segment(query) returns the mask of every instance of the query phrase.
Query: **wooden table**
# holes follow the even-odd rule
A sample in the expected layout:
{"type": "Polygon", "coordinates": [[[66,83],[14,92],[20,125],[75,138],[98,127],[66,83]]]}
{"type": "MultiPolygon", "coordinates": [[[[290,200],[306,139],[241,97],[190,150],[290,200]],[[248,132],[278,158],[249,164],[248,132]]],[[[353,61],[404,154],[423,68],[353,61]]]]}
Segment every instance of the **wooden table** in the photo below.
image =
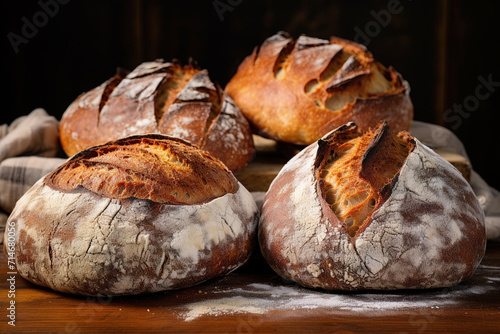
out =
{"type": "Polygon", "coordinates": [[[257,253],[247,264],[226,277],[218,278],[188,289],[137,296],[106,298],[90,298],[60,294],[47,289],[38,287],[15,275],[15,298],[9,298],[8,269],[5,253],[0,252],[1,309],[3,313],[0,328],[2,333],[146,333],[150,332],[175,333],[334,333],[373,332],[396,333],[473,332],[491,333],[500,331],[500,243],[491,242],[480,266],[471,279],[457,286],[450,288],[421,291],[342,293],[328,293],[302,288],[275,275],[257,253]],[[8,309],[10,300],[15,300],[15,327],[8,325],[8,309]]]}

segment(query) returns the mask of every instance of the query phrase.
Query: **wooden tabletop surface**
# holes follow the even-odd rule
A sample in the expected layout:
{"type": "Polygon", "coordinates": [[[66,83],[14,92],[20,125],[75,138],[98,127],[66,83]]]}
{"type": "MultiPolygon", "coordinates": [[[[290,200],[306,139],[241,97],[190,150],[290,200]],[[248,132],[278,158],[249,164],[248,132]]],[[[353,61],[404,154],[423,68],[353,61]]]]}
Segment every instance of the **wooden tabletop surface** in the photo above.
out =
{"type": "Polygon", "coordinates": [[[33,285],[16,274],[10,274],[5,254],[0,251],[1,308],[1,333],[148,333],[152,332],[175,333],[331,333],[377,332],[394,333],[476,332],[487,333],[500,332],[500,243],[491,242],[482,263],[471,279],[455,287],[420,291],[329,293],[302,288],[275,275],[257,254],[244,266],[227,276],[215,279],[192,288],[146,295],[108,298],[95,298],[66,295],[33,285]],[[9,324],[10,302],[15,301],[15,327],[9,324]],[[14,280],[12,287],[8,279],[13,276],[14,280]]]}

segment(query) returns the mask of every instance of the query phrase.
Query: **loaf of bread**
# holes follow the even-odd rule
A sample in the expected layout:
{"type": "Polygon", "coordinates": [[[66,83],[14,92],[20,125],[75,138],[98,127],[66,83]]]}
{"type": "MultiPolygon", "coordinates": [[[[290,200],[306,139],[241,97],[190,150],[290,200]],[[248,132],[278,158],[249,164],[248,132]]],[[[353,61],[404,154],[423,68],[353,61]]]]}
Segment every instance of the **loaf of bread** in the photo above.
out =
{"type": "Polygon", "coordinates": [[[61,292],[94,296],[136,294],[188,287],[219,275],[228,273],[242,265],[249,257],[256,242],[256,230],[258,219],[258,209],[251,195],[234,177],[224,164],[206,152],[182,140],[161,135],[132,136],[82,151],[35,184],[18,202],[7,222],[9,227],[15,226],[17,270],[21,276],[32,282],[61,292]]]}
{"type": "Polygon", "coordinates": [[[298,145],[308,145],[314,142],[330,131],[350,121],[354,122],[362,129],[375,128],[380,121],[386,121],[394,131],[409,130],[413,117],[413,107],[409,94],[409,85],[392,67],[386,68],[374,59],[365,47],[356,43],[335,37],[328,40],[302,36],[295,40],[285,33],[281,32],[269,38],[249,56],[244,59],[225,89],[227,93],[235,102],[250,122],[255,133],[282,142],[298,145]]]}
{"type": "Polygon", "coordinates": [[[484,215],[477,199],[468,183],[454,167],[405,131],[395,135],[385,123],[369,131],[362,131],[352,122],[334,130],[298,154],[287,163],[273,182],[264,198],[259,229],[259,241],[263,256],[279,275],[308,287],[336,290],[378,289],[382,290],[432,288],[452,286],[470,277],[484,256],[486,242],[484,215]]]}
{"type": "Polygon", "coordinates": [[[79,96],[66,110],[60,122],[60,140],[64,151],[70,156],[86,148],[132,135],[151,133],[159,133],[183,139],[209,152],[224,163],[232,171],[243,169],[255,153],[249,124],[234,103],[222,90],[210,80],[207,70],[201,70],[190,65],[181,66],[177,63],[158,60],[141,64],[130,73],[119,71],[115,76],[96,88],[79,96]]]}

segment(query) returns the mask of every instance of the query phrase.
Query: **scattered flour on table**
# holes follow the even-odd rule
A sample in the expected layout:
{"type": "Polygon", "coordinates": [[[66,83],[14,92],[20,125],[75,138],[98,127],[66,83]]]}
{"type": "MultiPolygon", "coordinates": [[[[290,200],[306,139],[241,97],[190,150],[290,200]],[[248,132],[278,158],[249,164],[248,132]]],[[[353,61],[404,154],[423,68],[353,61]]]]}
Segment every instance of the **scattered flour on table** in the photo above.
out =
{"type": "Polygon", "coordinates": [[[205,315],[212,315],[216,316],[225,314],[242,313],[264,314],[267,310],[261,306],[261,300],[238,296],[234,297],[227,297],[218,299],[208,300],[191,304],[188,307],[189,311],[183,314],[184,319],[189,321],[205,315]]]}
{"type": "MultiPolygon", "coordinates": [[[[470,296],[485,294],[498,288],[498,280],[499,268],[494,268],[495,274],[488,277],[480,284],[462,285],[429,291],[385,292],[335,293],[324,292],[307,289],[296,285],[277,285],[258,283],[247,284],[237,288],[220,289],[210,292],[210,297],[201,301],[183,305],[179,314],[185,321],[190,321],[202,316],[220,316],[230,314],[246,313],[253,314],[265,314],[269,312],[283,310],[315,310],[322,313],[335,314],[358,312],[372,316],[385,315],[391,311],[398,312],[419,308],[438,309],[443,306],[457,304],[470,296]]],[[[491,268],[485,266],[485,270],[491,272],[491,268]]],[[[298,315],[295,311],[289,315],[298,315]]]]}

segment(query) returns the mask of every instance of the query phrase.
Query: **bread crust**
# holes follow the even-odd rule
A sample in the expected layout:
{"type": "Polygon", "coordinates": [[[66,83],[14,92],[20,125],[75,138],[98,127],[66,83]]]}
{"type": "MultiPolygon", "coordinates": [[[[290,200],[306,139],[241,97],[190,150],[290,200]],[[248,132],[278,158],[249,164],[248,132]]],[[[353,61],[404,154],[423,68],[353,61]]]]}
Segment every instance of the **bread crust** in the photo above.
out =
{"type": "Polygon", "coordinates": [[[334,36],[329,41],[301,35],[297,40],[292,39],[287,33],[281,32],[269,38],[249,56],[244,59],[225,89],[251,123],[253,131],[265,137],[297,145],[310,145],[330,131],[350,121],[355,122],[360,128],[365,130],[385,120],[394,131],[409,130],[413,117],[413,106],[409,95],[410,87],[392,67],[386,68],[374,60],[371,54],[361,45],[334,36]]]}
{"type": "MultiPolygon", "coordinates": [[[[272,268],[283,277],[309,287],[333,290],[349,290],[376,289],[381,290],[435,288],[455,285],[471,276],[484,255],[486,242],[483,212],[470,186],[457,170],[431,150],[413,138],[415,145],[394,177],[378,190],[382,199],[355,235],[350,235],[348,226],[337,217],[322,193],[318,164],[326,156],[321,156],[321,145],[312,144],[288,162],[273,182],[264,199],[259,228],[259,241],[262,253],[272,268]]],[[[345,126],[333,131],[323,138],[324,142],[344,131],[345,126]]]]}
{"type": "Polygon", "coordinates": [[[59,130],[61,143],[64,151],[71,156],[89,147],[137,134],[159,133],[180,138],[208,151],[215,157],[225,163],[230,170],[235,171],[244,168],[255,152],[249,124],[231,99],[221,89],[210,80],[207,70],[201,70],[190,65],[182,66],[173,62],[165,62],[161,60],[143,63],[131,72],[118,71],[116,75],[101,85],[81,95],[70,104],[61,119],[59,130]]]}
{"type": "MultiPolygon", "coordinates": [[[[250,193],[229,174],[234,186],[229,191],[221,186],[222,194],[216,190],[217,198],[207,197],[193,204],[174,200],[159,202],[157,196],[141,198],[135,197],[139,192],[132,191],[136,185],[134,169],[125,169],[123,164],[112,168],[111,173],[115,170],[130,175],[128,191],[120,196],[108,197],[106,191],[90,191],[83,181],[78,186],[74,183],[69,187],[57,177],[63,173],[78,180],[78,172],[70,160],[62,166],[69,167],[66,171],[59,170],[39,180],[18,202],[8,220],[16,229],[16,266],[20,275],[31,282],[65,293],[98,296],[138,294],[188,287],[217,276],[226,274],[242,265],[249,257],[254,247],[258,217],[258,209],[250,193]]],[[[188,173],[197,174],[197,169],[191,162],[211,164],[207,159],[191,158],[185,153],[186,165],[190,166],[188,173]]],[[[169,148],[169,141],[182,144],[181,140],[157,136],[147,136],[169,148]]],[[[112,188],[114,180],[98,174],[102,188],[112,188]]],[[[210,187],[221,181],[221,175],[209,174],[215,179],[207,179],[210,187]]],[[[135,138],[121,140],[130,146],[140,148],[135,138]]],[[[218,162],[221,174],[228,172],[222,163],[218,162]]],[[[157,166],[150,164],[144,168],[150,168],[152,177],[157,166]]],[[[88,150],[97,153],[105,147],[93,147],[88,150]]],[[[86,152],[81,154],[89,163],[91,154],[86,152]]],[[[197,149],[202,156],[208,153],[197,149]]],[[[185,147],[194,147],[184,142],[185,147]]]]}
{"type": "Polygon", "coordinates": [[[61,191],[71,191],[80,186],[106,197],[122,199],[132,197],[149,200],[160,203],[181,204],[200,204],[237,190],[238,186],[236,179],[223,163],[211,156],[208,152],[200,150],[189,143],[177,138],[160,135],[142,135],[129,137],[87,149],[75,155],[71,159],[48,175],[43,182],[52,188],[61,191]]]}

